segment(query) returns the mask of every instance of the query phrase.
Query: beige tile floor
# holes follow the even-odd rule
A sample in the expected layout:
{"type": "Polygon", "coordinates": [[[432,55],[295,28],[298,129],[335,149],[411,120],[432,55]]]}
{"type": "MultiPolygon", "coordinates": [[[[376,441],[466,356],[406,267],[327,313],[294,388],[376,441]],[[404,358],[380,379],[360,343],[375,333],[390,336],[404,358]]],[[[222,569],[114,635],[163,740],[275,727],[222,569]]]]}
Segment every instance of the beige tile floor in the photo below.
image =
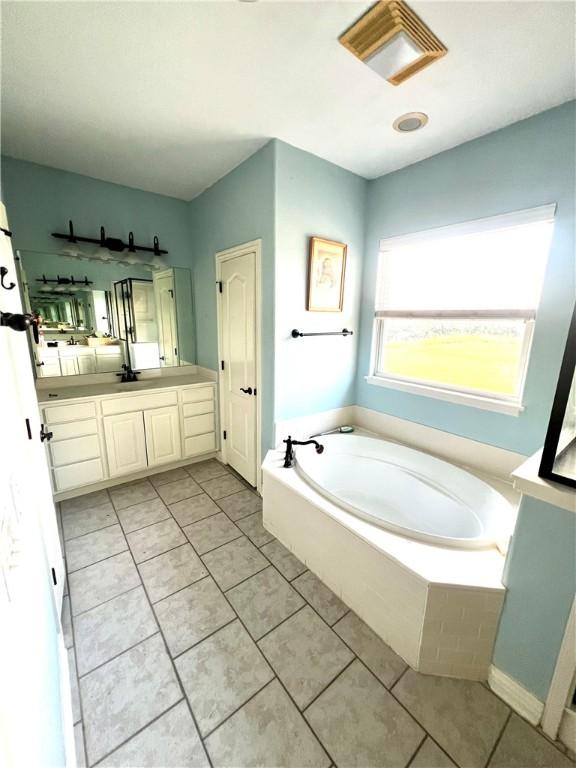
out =
{"type": "Polygon", "coordinates": [[[261,499],[232,473],[213,459],[61,503],[60,514],[69,581],[63,607],[63,623],[71,670],[75,732],[79,765],[163,768],[182,766],[249,766],[430,768],[575,768],[569,757],[516,715],[483,684],[421,675],[412,670],[262,526],[261,499]]]}

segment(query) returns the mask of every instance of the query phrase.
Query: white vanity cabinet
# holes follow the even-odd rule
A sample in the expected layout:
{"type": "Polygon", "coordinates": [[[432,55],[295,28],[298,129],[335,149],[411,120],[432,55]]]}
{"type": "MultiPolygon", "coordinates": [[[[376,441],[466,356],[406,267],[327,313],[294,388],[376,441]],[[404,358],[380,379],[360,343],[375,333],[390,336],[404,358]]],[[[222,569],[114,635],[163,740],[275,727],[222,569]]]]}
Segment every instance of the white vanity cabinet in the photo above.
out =
{"type": "Polygon", "coordinates": [[[48,453],[53,475],[54,490],[56,494],[121,477],[129,480],[131,475],[141,476],[149,468],[180,463],[185,459],[214,452],[217,447],[215,415],[215,385],[209,382],[201,384],[134,390],[91,398],[71,399],[43,404],[43,420],[54,436],[48,445],[48,453]]]}
{"type": "Polygon", "coordinates": [[[105,442],[108,460],[109,477],[114,477],[142,470],[148,466],[146,448],[143,414],[140,410],[136,412],[107,416],[103,418],[105,442]]]}
{"type": "Polygon", "coordinates": [[[178,461],[182,455],[182,451],[180,435],[179,410],[177,406],[170,406],[143,412],[146,438],[148,465],[153,466],[178,461]]]}

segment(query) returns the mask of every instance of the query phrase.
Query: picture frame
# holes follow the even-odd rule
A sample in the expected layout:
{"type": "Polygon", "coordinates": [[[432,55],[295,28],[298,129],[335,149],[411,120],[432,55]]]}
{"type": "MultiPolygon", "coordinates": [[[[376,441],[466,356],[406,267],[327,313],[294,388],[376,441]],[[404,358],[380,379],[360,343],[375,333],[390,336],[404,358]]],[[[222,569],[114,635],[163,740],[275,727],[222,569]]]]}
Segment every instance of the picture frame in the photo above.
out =
{"type": "Polygon", "coordinates": [[[314,236],[309,241],[308,284],[307,311],[320,312],[342,312],[343,304],[347,250],[346,244],[314,236]]]}

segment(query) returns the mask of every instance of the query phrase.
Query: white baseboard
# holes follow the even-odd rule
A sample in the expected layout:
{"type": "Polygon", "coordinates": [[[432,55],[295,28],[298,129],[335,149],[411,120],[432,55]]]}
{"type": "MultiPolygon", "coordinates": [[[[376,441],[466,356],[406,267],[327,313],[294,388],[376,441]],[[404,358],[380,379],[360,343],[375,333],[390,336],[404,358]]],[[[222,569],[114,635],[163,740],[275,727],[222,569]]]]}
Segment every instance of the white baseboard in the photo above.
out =
{"type": "Polygon", "coordinates": [[[488,683],[491,689],[515,711],[534,726],[538,725],[541,719],[544,708],[544,703],[515,680],[493,665],[489,668],[488,683]]]}

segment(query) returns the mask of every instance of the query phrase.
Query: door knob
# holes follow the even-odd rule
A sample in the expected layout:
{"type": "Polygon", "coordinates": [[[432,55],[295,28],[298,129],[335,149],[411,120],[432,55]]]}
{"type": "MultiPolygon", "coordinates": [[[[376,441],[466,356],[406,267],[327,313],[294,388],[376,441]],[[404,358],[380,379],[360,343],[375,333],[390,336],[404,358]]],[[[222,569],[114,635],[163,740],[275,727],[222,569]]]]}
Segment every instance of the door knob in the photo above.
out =
{"type": "Polygon", "coordinates": [[[8,327],[15,331],[26,331],[30,326],[32,329],[35,343],[39,343],[38,321],[30,314],[21,314],[6,312],[0,312],[0,326],[8,327]]]}
{"type": "Polygon", "coordinates": [[[249,395],[253,394],[252,393],[252,388],[250,387],[246,388],[240,388],[240,391],[249,395]]]}
{"type": "Polygon", "coordinates": [[[44,426],[45,425],[41,424],[40,437],[41,442],[47,441],[51,440],[53,436],[53,432],[47,431],[44,430],[44,426]]]}

